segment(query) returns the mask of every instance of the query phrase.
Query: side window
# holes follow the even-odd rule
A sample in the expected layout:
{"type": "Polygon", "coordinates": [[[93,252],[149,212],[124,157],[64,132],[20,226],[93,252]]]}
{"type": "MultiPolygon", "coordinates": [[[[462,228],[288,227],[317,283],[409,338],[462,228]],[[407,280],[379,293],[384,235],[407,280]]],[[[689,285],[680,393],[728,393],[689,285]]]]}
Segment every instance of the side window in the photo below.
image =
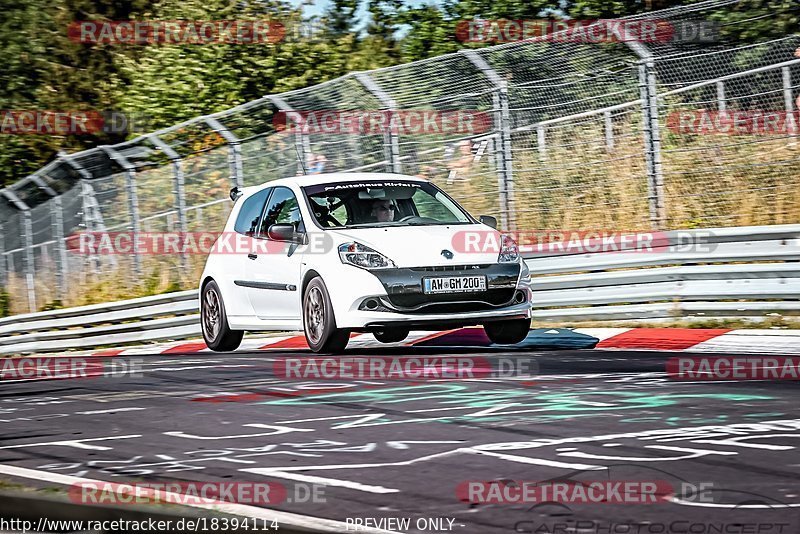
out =
{"type": "Polygon", "coordinates": [[[254,237],[258,228],[258,223],[266,201],[272,188],[265,188],[244,200],[236,221],[234,227],[235,232],[254,237]]]}
{"type": "Polygon", "coordinates": [[[298,202],[294,194],[290,189],[283,187],[276,187],[265,209],[260,229],[259,235],[266,236],[269,227],[275,224],[292,224],[296,229],[301,228],[302,220],[299,207],[298,202]]]}

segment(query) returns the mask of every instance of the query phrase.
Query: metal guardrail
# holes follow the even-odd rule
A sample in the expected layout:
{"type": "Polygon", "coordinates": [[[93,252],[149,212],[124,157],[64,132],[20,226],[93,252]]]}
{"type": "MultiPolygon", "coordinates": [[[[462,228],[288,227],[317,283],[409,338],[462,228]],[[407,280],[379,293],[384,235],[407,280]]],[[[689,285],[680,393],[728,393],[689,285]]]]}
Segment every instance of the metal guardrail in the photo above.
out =
{"type": "MultiPolygon", "coordinates": [[[[800,315],[800,225],[772,226],[693,230],[659,233],[656,237],[657,248],[637,248],[633,243],[616,252],[576,253],[566,243],[547,253],[535,253],[522,247],[523,254],[534,278],[534,322],[629,321],[661,322],[682,318],[691,321],[706,320],[713,317],[761,320],[777,315],[800,315]]],[[[197,292],[192,290],[123,301],[0,318],[0,354],[40,352],[77,348],[111,346],[125,343],[183,339],[200,335],[197,292]]]]}

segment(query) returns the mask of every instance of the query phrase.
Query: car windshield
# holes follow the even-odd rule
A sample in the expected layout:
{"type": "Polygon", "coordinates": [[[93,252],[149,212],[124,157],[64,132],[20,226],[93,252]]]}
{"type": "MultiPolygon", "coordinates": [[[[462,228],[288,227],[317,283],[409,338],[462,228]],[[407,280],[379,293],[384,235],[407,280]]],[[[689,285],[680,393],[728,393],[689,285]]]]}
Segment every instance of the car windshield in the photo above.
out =
{"type": "Polygon", "coordinates": [[[390,181],[373,181],[339,182],[309,186],[302,189],[309,200],[315,219],[322,228],[339,228],[473,224],[473,220],[464,210],[433,184],[425,182],[394,180],[390,181]]]}

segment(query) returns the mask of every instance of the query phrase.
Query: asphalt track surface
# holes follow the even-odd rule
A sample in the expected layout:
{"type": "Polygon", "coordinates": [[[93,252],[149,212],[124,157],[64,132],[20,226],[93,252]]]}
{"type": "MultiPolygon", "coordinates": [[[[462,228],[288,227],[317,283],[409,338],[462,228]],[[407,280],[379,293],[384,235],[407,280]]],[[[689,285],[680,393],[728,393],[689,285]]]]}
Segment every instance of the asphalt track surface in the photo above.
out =
{"type": "Polygon", "coordinates": [[[335,520],[409,518],[411,526],[403,532],[526,532],[574,534],[681,533],[767,534],[800,532],[800,455],[797,451],[800,423],[796,382],[689,382],[672,380],[664,374],[665,362],[677,353],[585,350],[549,351],[443,347],[407,347],[348,351],[348,355],[485,357],[496,364],[501,358],[534,359],[539,373],[532,377],[447,381],[348,380],[304,381],[276,377],[273,366],[278,361],[311,355],[305,351],[279,350],[267,353],[141,355],[143,375],[4,383],[0,395],[0,464],[119,483],[138,481],[271,481],[285,486],[289,500],[299,501],[296,487],[321,486],[325,502],[280,502],[275,509],[335,520]],[[652,504],[485,504],[465,502],[457,490],[465,481],[667,481],[678,496],[652,504]],[[452,528],[428,528],[417,519],[454,519],[452,528]],[[697,496],[690,490],[703,484],[707,491],[697,496]]]}

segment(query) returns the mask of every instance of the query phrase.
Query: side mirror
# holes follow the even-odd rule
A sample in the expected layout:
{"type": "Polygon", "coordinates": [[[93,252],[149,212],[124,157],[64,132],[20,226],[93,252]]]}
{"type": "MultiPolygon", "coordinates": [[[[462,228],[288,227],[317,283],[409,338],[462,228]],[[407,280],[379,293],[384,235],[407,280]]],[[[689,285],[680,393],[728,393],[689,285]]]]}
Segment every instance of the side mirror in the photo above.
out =
{"type": "Polygon", "coordinates": [[[481,215],[479,218],[479,222],[490,227],[494,229],[497,229],[497,219],[494,217],[485,215],[481,215]]]}
{"type": "Polygon", "coordinates": [[[230,191],[230,197],[233,202],[234,202],[243,195],[243,192],[237,187],[233,187],[230,191]]]}
{"type": "Polygon", "coordinates": [[[277,241],[296,243],[303,243],[303,234],[296,232],[295,227],[291,224],[275,224],[270,226],[267,233],[267,237],[272,240],[277,241]]]}

